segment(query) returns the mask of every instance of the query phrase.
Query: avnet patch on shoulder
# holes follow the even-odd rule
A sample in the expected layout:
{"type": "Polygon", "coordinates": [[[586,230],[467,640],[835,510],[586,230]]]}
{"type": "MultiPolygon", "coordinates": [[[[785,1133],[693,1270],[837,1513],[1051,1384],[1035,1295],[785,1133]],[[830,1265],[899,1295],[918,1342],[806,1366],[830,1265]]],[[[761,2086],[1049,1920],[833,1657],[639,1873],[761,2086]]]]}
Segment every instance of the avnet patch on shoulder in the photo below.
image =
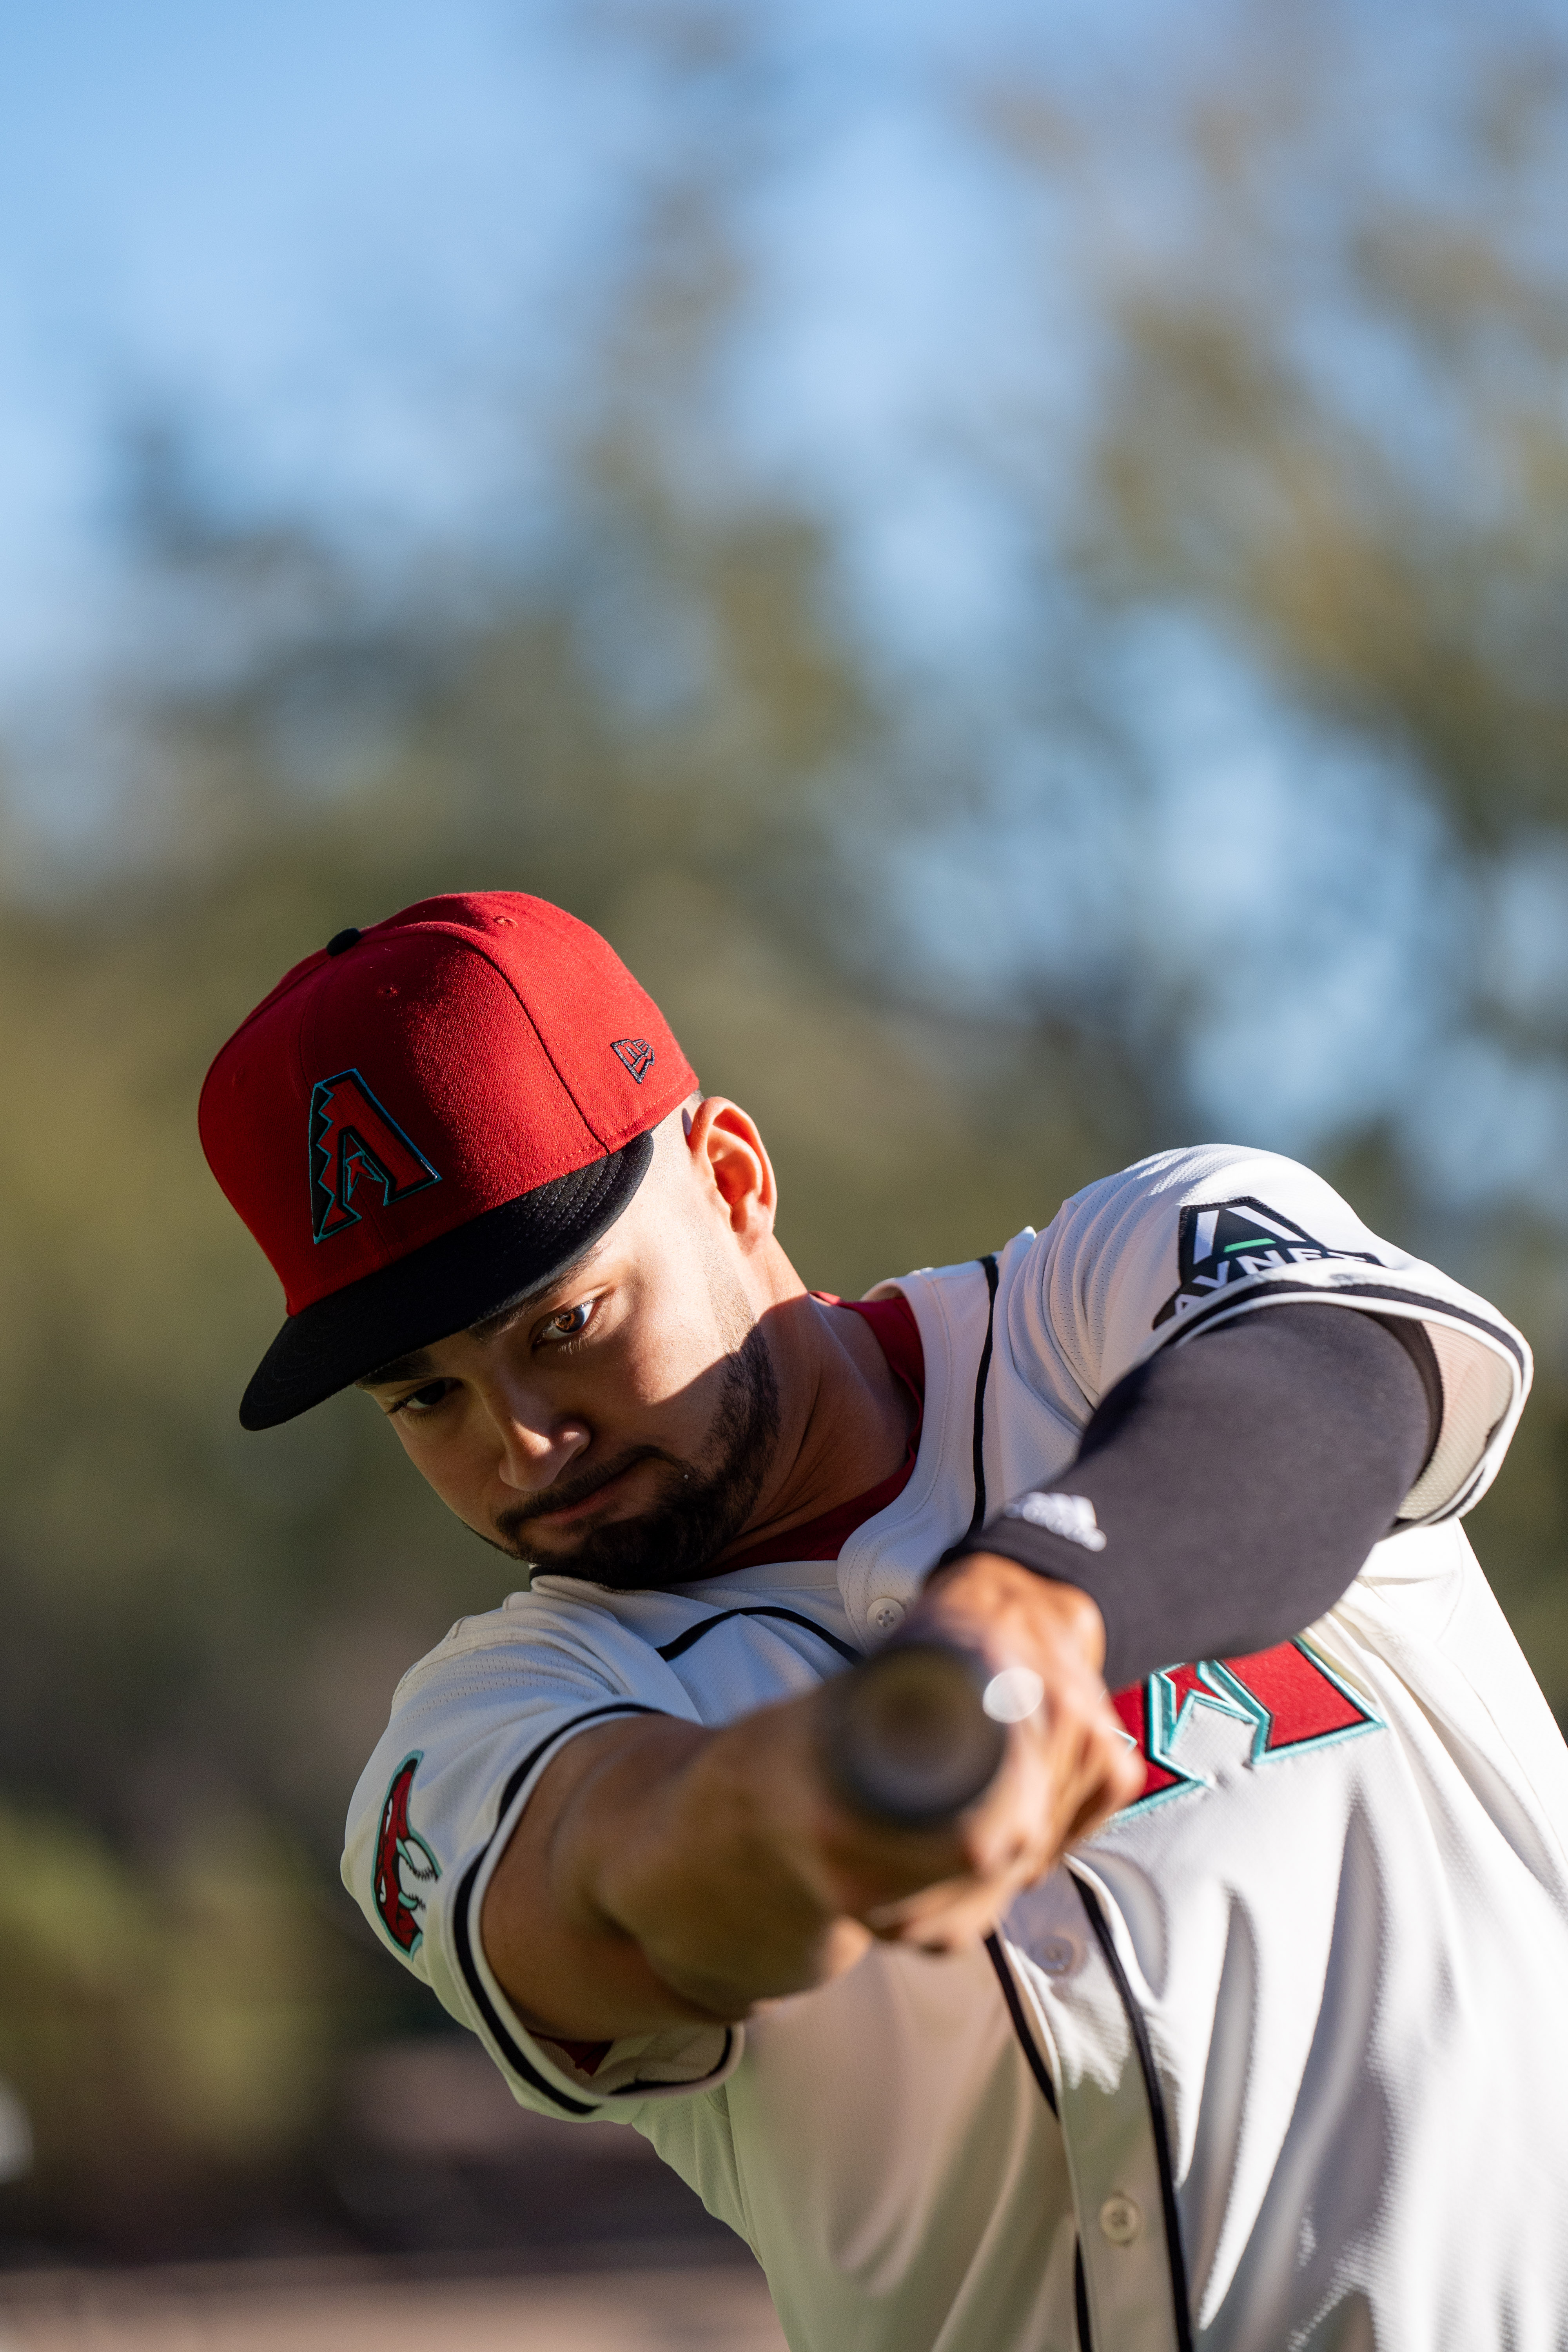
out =
{"type": "Polygon", "coordinates": [[[1244,1197],[1222,1203],[1184,1207],[1180,1213],[1177,1288],[1156,1311],[1152,1328],[1157,1328],[1206,1303],[1231,1283],[1305,1263],[1330,1260],[1380,1264],[1374,1253],[1324,1244],[1289,1218],[1253,1198],[1244,1197]]]}

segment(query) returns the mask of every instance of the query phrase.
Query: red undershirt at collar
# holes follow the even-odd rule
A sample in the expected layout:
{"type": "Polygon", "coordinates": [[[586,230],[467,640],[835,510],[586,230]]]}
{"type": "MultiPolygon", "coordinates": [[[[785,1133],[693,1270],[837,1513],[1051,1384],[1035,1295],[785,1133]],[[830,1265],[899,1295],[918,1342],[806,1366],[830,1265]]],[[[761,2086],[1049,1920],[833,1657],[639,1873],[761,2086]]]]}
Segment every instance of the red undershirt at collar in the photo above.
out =
{"type": "Polygon", "coordinates": [[[923,1351],[914,1315],[903,1295],[851,1303],[823,1292],[810,1294],[822,1303],[860,1314],[869,1325],[896,1379],[912,1399],[915,1411],[905,1459],[892,1474],[861,1494],[802,1524],[724,1559],[716,1572],[721,1574],[777,1562],[835,1559],[854,1530],[893,1501],[909,1481],[917,1456],[923,1410],[924,1381],[923,1351]]]}

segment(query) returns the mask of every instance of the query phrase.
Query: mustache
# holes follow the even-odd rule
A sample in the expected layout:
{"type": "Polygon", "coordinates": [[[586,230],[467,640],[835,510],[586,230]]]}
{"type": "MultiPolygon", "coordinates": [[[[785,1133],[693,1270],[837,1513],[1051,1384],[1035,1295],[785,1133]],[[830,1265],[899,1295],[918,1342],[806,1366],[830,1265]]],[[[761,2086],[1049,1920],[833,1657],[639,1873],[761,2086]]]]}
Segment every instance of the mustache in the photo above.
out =
{"type": "Polygon", "coordinates": [[[689,1476],[689,1466],[655,1444],[634,1445],[610,1462],[574,1478],[557,1481],[531,1498],[513,1505],[496,1514],[495,1524],[500,1533],[515,1542],[521,1530],[531,1521],[584,1502],[629,1470],[646,1461],[658,1462],[675,1470],[683,1478],[689,1476]]]}

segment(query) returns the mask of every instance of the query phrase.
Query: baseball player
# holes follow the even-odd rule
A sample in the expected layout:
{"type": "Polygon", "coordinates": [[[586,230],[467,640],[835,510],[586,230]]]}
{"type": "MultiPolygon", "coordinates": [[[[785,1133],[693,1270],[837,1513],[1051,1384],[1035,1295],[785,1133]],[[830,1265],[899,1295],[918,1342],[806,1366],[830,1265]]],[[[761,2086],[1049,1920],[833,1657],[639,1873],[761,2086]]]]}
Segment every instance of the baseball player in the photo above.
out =
{"type": "Polygon", "coordinates": [[[1495,1473],[1527,1393],[1525,1343],[1488,1303],[1370,1233],[1322,1181],[1277,1155],[1226,1147],[1170,1150],[1095,1184],[975,1262],[903,1276],[853,1304],[808,1291],[775,1237],[775,1181],[757,1126],[735,1102],[705,1097],[658,1011],[592,930],[534,898],[479,893],[428,900],[306,957],[218,1054],[200,1108],[210,1163],[284,1282],[288,1316],[245,1394],[241,1420],[264,1429],[357,1383],[446,1503],[531,1577],[502,1607],[465,1620],[405,1676],[350,1810],[343,1877],[380,1937],[483,2042],[520,2101],[547,2116],[627,2122],[754,2248],[795,2352],[1153,2352],[1568,2346],[1568,1754],[1458,1526],[1495,1473]],[[889,1675],[934,1656],[962,1662],[992,1755],[966,1799],[937,1799],[889,1675]],[[860,1749],[868,1696],[895,1694],[860,1749]]]}

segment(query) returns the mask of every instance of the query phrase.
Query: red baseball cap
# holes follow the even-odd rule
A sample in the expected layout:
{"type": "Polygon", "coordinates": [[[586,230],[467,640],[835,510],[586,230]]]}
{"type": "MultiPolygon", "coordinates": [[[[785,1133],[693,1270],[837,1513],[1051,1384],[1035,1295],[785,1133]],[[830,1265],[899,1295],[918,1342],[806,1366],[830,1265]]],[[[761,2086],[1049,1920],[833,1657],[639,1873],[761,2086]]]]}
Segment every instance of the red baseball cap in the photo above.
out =
{"type": "Polygon", "coordinates": [[[609,1228],[637,1191],[653,1157],[652,1129],[696,1089],[696,1077],[661,1014],[603,939],[561,908],[521,893],[473,893],[428,898],[363,931],[350,928],[292,969],[222,1048],[205,1078],[198,1114],[203,1148],[224,1192],[262,1246],[284,1286],[288,1318],[244,1393],[239,1420],[249,1430],[276,1426],[398,1357],[471,1324],[557,1274],[609,1228]]]}

